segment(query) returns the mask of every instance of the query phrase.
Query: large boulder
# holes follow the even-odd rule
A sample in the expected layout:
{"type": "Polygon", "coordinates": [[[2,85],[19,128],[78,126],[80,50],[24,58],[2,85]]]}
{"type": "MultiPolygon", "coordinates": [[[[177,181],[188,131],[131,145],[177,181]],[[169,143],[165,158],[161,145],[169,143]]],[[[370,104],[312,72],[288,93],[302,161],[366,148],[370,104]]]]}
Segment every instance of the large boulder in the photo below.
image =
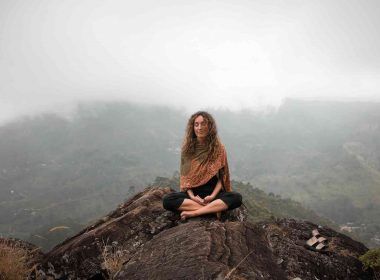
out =
{"type": "MultiPolygon", "coordinates": [[[[40,271],[40,275],[47,275],[56,279],[63,277],[71,277],[74,279],[87,279],[93,277],[106,278],[108,273],[104,265],[105,257],[108,251],[118,250],[122,250],[123,260],[127,260],[132,257],[141,246],[153,238],[157,234],[170,228],[175,227],[182,222],[178,213],[173,213],[164,209],[162,205],[162,196],[173,191],[171,188],[154,187],[149,187],[143,191],[117,207],[118,208],[77,234],[58,245],[48,252],[40,271]]],[[[246,217],[247,210],[243,207],[240,209],[236,209],[230,213],[223,213],[222,220],[239,220],[243,221],[246,217]]],[[[216,215],[208,215],[203,219],[215,220],[216,215]]]]}
{"type": "Polygon", "coordinates": [[[159,187],[149,187],[122,204],[114,211],[54,248],[46,256],[38,273],[52,279],[107,279],[112,275],[116,279],[292,279],[298,277],[302,279],[370,279],[370,275],[362,271],[361,264],[357,258],[368,250],[364,245],[328,228],[324,228],[306,221],[288,219],[274,220],[253,224],[247,221],[247,209],[243,206],[237,209],[223,213],[221,220],[217,220],[215,215],[194,218],[184,222],[180,220],[179,213],[173,213],[164,209],[162,205],[162,197],[173,190],[169,188],[159,187]],[[305,247],[305,243],[310,237],[311,231],[317,228],[328,240],[328,248],[322,251],[312,251],[305,247]]]}
{"type": "Polygon", "coordinates": [[[183,224],[160,233],[147,243],[127,262],[114,279],[224,279],[230,272],[234,279],[286,279],[284,271],[276,263],[276,258],[269,247],[264,231],[244,222],[197,221],[183,224]]]}
{"type": "Polygon", "coordinates": [[[157,234],[140,249],[123,267],[114,279],[278,279],[372,279],[368,273],[363,272],[358,256],[366,252],[367,248],[363,245],[346,236],[327,228],[322,228],[309,222],[290,219],[283,219],[275,221],[268,221],[256,224],[245,222],[198,221],[180,225],[157,234]],[[327,249],[320,251],[313,251],[305,248],[305,241],[309,239],[312,230],[317,228],[329,240],[327,249]]]}

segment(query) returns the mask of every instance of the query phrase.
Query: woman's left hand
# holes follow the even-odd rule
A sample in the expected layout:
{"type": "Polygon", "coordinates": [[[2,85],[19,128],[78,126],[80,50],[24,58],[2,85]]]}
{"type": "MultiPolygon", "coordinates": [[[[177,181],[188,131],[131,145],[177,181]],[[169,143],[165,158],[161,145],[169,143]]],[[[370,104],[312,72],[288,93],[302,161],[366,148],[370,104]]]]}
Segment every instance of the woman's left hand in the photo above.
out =
{"type": "Polygon", "coordinates": [[[204,202],[207,203],[209,203],[214,200],[215,197],[211,195],[208,195],[210,196],[206,196],[204,199],[204,202]]]}

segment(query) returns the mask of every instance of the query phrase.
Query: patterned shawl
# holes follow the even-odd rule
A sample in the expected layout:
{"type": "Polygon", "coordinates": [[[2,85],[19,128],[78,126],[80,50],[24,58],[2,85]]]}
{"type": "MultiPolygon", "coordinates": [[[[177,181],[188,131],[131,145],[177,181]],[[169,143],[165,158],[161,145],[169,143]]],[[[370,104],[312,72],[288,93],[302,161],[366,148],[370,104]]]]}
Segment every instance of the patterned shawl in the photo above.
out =
{"type": "Polygon", "coordinates": [[[195,188],[204,184],[208,182],[213,176],[217,175],[220,180],[221,180],[223,188],[228,192],[232,191],[229,174],[228,164],[227,160],[227,156],[224,145],[221,144],[219,149],[215,160],[211,162],[210,161],[206,161],[207,157],[207,146],[197,143],[195,147],[195,154],[191,157],[185,156],[182,152],[181,156],[180,175],[180,190],[185,191],[188,189],[195,188]]]}

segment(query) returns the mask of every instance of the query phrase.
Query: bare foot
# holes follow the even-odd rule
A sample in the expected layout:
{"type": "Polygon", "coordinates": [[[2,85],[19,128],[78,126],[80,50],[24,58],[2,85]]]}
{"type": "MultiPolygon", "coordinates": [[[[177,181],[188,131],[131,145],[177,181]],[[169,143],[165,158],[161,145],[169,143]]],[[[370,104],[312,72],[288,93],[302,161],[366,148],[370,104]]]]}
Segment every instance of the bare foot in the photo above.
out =
{"type": "Polygon", "coordinates": [[[194,211],[182,211],[181,214],[181,220],[185,220],[189,218],[194,216],[194,212],[193,214],[194,211]]]}

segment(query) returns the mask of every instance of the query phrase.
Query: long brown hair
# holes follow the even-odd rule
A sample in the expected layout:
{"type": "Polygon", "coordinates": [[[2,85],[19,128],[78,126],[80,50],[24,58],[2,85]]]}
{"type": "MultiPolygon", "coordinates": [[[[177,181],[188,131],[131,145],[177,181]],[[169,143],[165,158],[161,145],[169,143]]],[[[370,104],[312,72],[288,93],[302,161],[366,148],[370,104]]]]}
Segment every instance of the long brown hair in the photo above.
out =
{"type": "Polygon", "coordinates": [[[218,151],[221,145],[217,132],[217,129],[215,121],[211,114],[205,111],[199,111],[190,116],[188,121],[186,129],[185,136],[182,147],[182,153],[186,156],[192,156],[195,152],[195,146],[197,142],[197,138],[194,129],[194,124],[195,120],[198,116],[202,116],[206,120],[208,127],[208,134],[206,138],[206,144],[208,148],[208,156],[205,162],[210,161],[216,160],[218,151]]]}

